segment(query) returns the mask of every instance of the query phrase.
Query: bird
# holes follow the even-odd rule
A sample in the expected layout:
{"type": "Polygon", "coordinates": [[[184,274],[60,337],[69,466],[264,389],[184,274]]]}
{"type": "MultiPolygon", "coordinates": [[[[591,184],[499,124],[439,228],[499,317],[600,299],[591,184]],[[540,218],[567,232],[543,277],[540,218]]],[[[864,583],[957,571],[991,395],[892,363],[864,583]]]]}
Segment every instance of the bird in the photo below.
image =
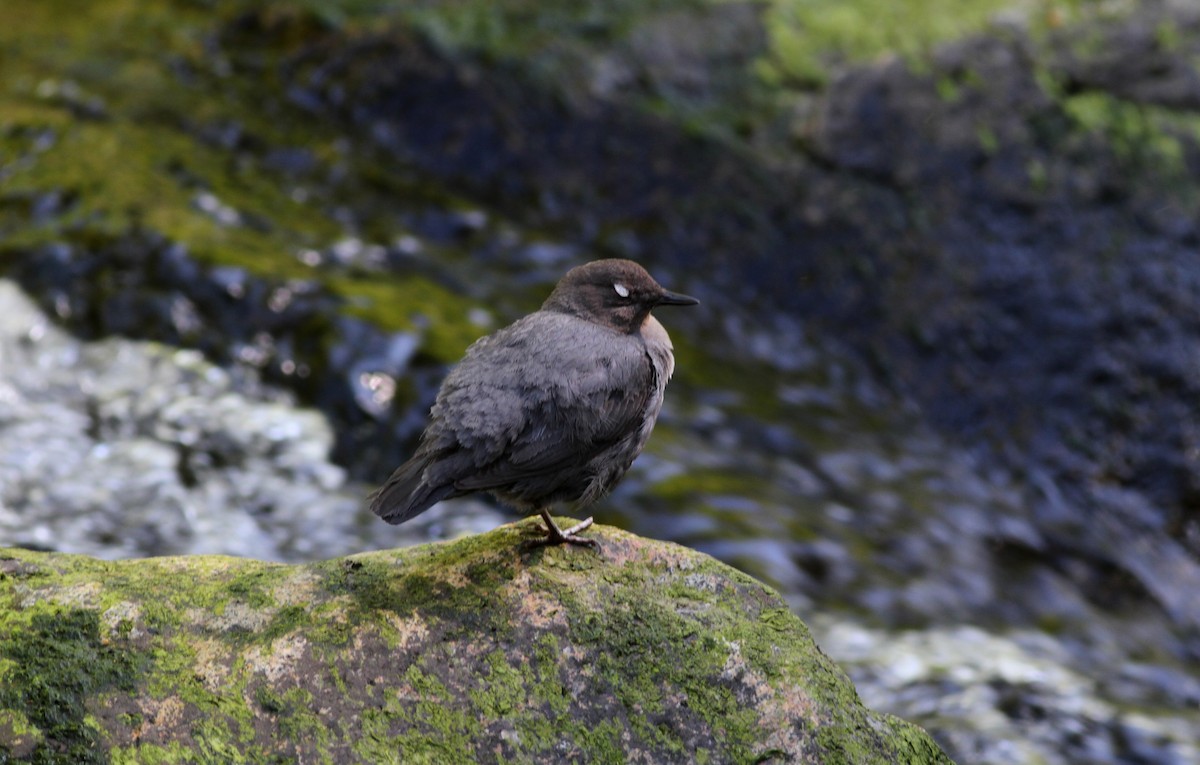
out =
{"type": "Polygon", "coordinates": [[[402,524],[440,501],[484,491],[519,510],[537,512],[545,524],[544,535],[534,544],[570,544],[600,549],[596,540],[578,534],[592,524],[592,517],[563,530],[553,521],[548,508],[563,501],[584,508],[610,492],[643,449],[660,412],[667,382],[674,370],[673,346],[665,329],[650,312],[656,307],[698,305],[697,298],[664,289],[639,263],[623,259],[601,259],[572,268],[560,280],[538,310],[474,342],[442,382],[416,450],[369,498],[371,511],[390,524],[402,524]]]}

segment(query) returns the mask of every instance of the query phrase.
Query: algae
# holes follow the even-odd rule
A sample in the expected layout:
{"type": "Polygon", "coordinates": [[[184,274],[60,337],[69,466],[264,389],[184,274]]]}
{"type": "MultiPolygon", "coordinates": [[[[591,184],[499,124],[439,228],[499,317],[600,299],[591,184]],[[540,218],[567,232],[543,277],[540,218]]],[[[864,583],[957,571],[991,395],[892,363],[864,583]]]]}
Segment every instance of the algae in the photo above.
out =
{"type": "Polygon", "coordinates": [[[604,553],[530,546],[535,519],[462,540],[294,566],[212,557],[100,562],[77,556],[7,550],[2,571],[26,573],[0,578],[0,598],[10,604],[0,634],[0,750],[16,761],[44,761],[29,753],[70,751],[78,762],[424,762],[525,761],[553,755],[599,762],[625,762],[635,750],[660,762],[757,761],[818,751],[850,753],[848,762],[893,762],[899,752],[925,751],[915,762],[948,762],[922,733],[863,708],[847,678],[814,646],[808,632],[771,589],[701,554],[599,527],[604,553]]]}
{"type": "MultiPolygon", "coordinates": [[[[457,358],[477,332],[467,319],[472,304],[421,275],[381,280],[350,275],[328,278],[302,257],[364,232],[385,238],[399,234],[386,196],[403,187],[410,201],[447,196],[443,190],[423,190],[404,180],[403,168],[384,172],[371,154],[349,150],[335,125],[320,123],[293,105],[266,80],[227,76],[230,63],[210,47],[250,6],[226,3],[210,5],[164,0],[142,3],[112,1],[80,8],[65,0],[15,4],[0,9],[0,38],[6,66],[0,68],[0,240],[0,255],[15,257],[54,242],[87,248],[144,229],[181,245],[201,264],[237,267],[274,282],[317,280],[345,302],[348,315],[367,318],[385,331],[425,328],[423,351],[444,362],[457,358]],[[343,215],[352,208],[358,217],[349,232],[343,215]],[[383,175],[384,184],[352,182],[383,175]]],[[[261,11],[279,39],[255,47],[257,66],[319,39],[329,28],[300,7],[279,8],[261,11]]]]}
{"type": "Polygon", "coordinates": [[[102,732],[88,711],[87,701],[112,693],[130,693],[134,688],[142,660],[127,646],[102,638],[98,615],[92,610],[62,607],[55,604],[40,604],[7,616],[0,634],[0,656],[12,662],[0,690],[0,708],[20,724],[11,727],[15,739],[33,735],[34,743],[25,758],[32,762],[104,763],[102,732]]]}

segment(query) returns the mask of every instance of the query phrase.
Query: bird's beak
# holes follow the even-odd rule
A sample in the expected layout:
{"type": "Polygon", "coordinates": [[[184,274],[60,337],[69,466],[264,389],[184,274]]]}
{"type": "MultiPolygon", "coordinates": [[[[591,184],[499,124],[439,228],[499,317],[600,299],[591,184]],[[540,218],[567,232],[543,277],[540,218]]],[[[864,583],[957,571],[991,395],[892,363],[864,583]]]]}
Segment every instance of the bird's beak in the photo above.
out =
{"type": "Polygon", "coordinates": [[[699,303],[699,300],[693,297],[679,293],[663,290],[657,300],[657,304],[676,305],[695,305],[699,303]]]}

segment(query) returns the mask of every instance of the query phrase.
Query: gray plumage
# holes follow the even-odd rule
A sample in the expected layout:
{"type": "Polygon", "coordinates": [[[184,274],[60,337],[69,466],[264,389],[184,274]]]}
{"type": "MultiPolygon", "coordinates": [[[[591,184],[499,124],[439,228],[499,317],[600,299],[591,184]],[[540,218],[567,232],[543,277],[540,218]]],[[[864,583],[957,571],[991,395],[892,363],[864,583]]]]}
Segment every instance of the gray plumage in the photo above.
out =
{"type": "Polygon", "coordinates": [[[659,304],[696,304],[696,299],[666,291],[638,264],[624,260],[599,260],[571,270],[559,283],[541,309],[474,343],[443,383],[416,453],[371,498],[371,509],[389,523],[402,523],[442,500],[485,490],[522,510],[539,510],[547,524],[547,541],[595,544],[573,534],[591,521],[562,532],[550,520],[546,507],[562,500],[586,505],[602,497],[619,481],[644,446],[661,408],[665,386],[674,368],[670,337],[649,311],[659,304]]]}

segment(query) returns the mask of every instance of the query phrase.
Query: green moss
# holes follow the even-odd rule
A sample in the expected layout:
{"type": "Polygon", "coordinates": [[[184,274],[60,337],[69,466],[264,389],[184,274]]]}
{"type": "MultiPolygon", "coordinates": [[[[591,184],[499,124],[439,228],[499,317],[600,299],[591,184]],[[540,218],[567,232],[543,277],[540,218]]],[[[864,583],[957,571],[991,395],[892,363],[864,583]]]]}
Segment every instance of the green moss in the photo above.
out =
{"type": "Polygon", "coordinates": [[[822,728],[817,734],[817,739],[825,754],[823,762],[832,765],[854,765],[865,762],[886,762],[898,765],[952,764],[950,760],[932,744],[927,734],[918,727],[888,715],[883,721],[895,742],[895,748],[887,752],[880,752],[867,743],[868,737],[859,735],[854,727],[833,725],[822,728]]]}
{"type": "Polygon", "coordinates": [[[502,651],[497,650],[489,654],[486,661],[488,672],[485,684],[468,692],[473,704],[482,716],[484,724],[503,719],[516,712],[522,711],[527,699],[526,693],[525,668],[517,668],[510,665],[506,656],[502,651]]]}
{"type": "Polygon", "coordinates": [[[976,134],[980,147],[985,153],[990,155],[995,154],[1000,147],[1000,142],[995,132],[990,125],[983,124],[977,128],[976,134]]]}
{"type": "MultiPolygon", "coordinates": [[[[6,681],[0,685],[0,733],[8,746],[64,746],[106,753],[116,762],[333,762],[339,749],[368,762],[475,762],[485,751],[509,763],[555,758],[623,762],[631,748],[670,760],[761,762],[775,751],[761,744],[764,722],[788,709],[805,708],[802,725],[817,725],[834,762],[903,762],[906,745],[932,747],[919,731],[863,710],[849,681],[812,644],[808,632],[773,592],[721,563],[671,545],[648,543],[604,527],[596,529],[606,553],[523,546],[537,520],[453,542],[294,567],[214,557],[116,562],[16,551],[6,569],[23,578],[21,605],[1,611],[0,663],[6,681]],[[132,746],[127,740],[150,721],[155,736],[173,736],[187,745],[132,746]],[[895,727],[890,750],[879,752],[879,725],[895,727]],[[779,694],[781,707],[768,715],[763,705],[779,694]],[[121,617],[94,609],[93,603],[108,603],[121,617]],[[340,622],[336,640],[321,628],[340,622]]],[[[14,604],[11,579],[0,579],[0,598],[14,604]]],[[[912,762],[939,762],[923,755],[912,762]]]]}
{"type": "MultiPolygon", "coordinates": [[[[783,83],[820,84],[827,80],[831,62],[857,62],[873,59],[885,53],[897,53],[916,59],[940,41],[955,39],[984,29],[996,13],[1012,9],[1009,0],[771,0],[763,5],[763,19],[768,35],[769,52],[754,68],[760,78],[775,87],[783,83]]],[[[494,2],[467,0],[460,2],[436,2],[395,7],[398,16],[420,27],[446,48],[483,50],[493,57],[539,62],[558,64],[559,73],[570,68],[571,57],[561,51],[576,50],[579,58],[618,46],[645,23],[671,12],[694,12],[720,3],[709,0],[660,0],[652,2],[573,3],[557,0],[532,6],[525,0],[494,2]]],[[[669,117],[680,105],[670,101],[656,100],[669,117]]]]}
{"type": "Polygon", "coordinates": [[[382,610],[391,611],[403,617],[416,612],[424,618],[436,620],[454,614],[445,637],[449,639],[469,634],[488,634],[502,637],[513,629],[506,619],[507,604],[496,601],[493,595],[497,588],[512,580],[516,573],[513,561],[488,552],[487,542],[475,536],[449,545],[433,545],[423,548],[421,555],[405,560],[404,577],[397,577],[394,564],[365,556],[355,557],[322,565],[328,589],[351,596],[354,612],[364,615],[382,610]]]}
{"type": "Polygon", "coordinates": [[[154,670],[146,678],[146,688],[152,697],[160,699],[177,695],[186,701],[197,702],[207,701],[208,695],[196,675],[194,670],[196,655],[189,641],[182,636],[177,636],[172,639],[162,641],[149,651],[154,670]]]}
{"type": "MultiPolygon", "coordinates": [[[[306,633],[308,639],[321,646],[335,652],[346,645],[352,636],[353,630],[345,620],[337,619],[320,621],[320,608],[314,616],[318,619],[306,633]]],[[[331,613],[341,610],[332,606],[325,609],[331,613]]]]}
{"type": "MultiPolygon", "coordinates": [[[[14,709],[0,709],[0,762],[5,762],[7,756],[12,756],[14,748],[19,752],[35,751],[41,749],[44,745],[45,741],[43,732],[32,724],[22,711],[14,709]]],[[[0,685],[5,684],[4,680],[0,677],[0,685]]]]}
{"type": "Polygon", "coordinates": [[[281,637],[312,625],[313,620],[307,608],[299,605],[290,605],[276,611],[266,626],[259,631],[255,637],[256,642],[269,644],[281,637]]]}
{"type": "MultiPolygon", "coordinates": [[[[701,474],[671,477],[654,484],[653,493],[659,496],[678,499],[684,497],[692,499],[704,495],[737,494],[744,490],[754,488],[743,484],[754,483],[758,479],[736,472],[706,471],[701,474]]],[[[758,492],[750,491],[748,496],[758,492]]]]}
{"type": "Polygon", "coordinates": [[[693,10],[711,4],[711,0],[613,0],[609,2],[572,2],[568,0],[553,0],[532,4],[525,0],[504,0],[497,2],[482,0],[463,0],[456,2],[416,3],[392,7],[400,16],[424,30],[441,45],[455,49],[471,48],[485,51],[492,56],[531,58],[565,40],[572,40],[579,45],[610,45],[621,40],[642,21],[657,14],[678,10],[693,10]]]}
{"type": "MultiPolygon", "coordinates": [[[[71,0],[48,0],[33,10],[7,5],[0,9],[0,43],[5,49],[5,66],[0,69],[0,155],[5,158],[0,204],[0,237],[7,252],[25,252],[47,242],[66,241],[86,247],[146,228],[187,247],[191,256],[205,263],[240,267],[271,280],[318,279],[344,300],[348,312],[388,330],[423,330],[424,353],[440,361],[455,360],[478,332],[467,319],[470,303],[422,277],[388,280],[358,276],[329,278],[299,260],[301,251],[326,248],[348,235],[336,209],[351,205],[359,216],[358,230],[388,242],[398,234],[393,202],[397,194],[416,202],[429,193],[444,201],[445,193],[422,189],[364,152],[346,151],[337,128],[299,112],[265,78],[218,76],[205,41],[240,14],[251,11],[288,32],[256,39],[251,56],[258,70],[271,71],[262,64],[325,32],[306,10],[348,18],[378,9],[380,3],[278,3],[270,12],[250,3],[111,0],[81,8],[71,0]],[[312,166],[289,173],[274,170],[263,158],[268,149],[302,147],[312,166]],[[49,193],[67,202],[31,226],[30,206],[49,193]],[[233,135],[231,146],[211,136],[233,135]]],[[[227,49],[233,56],[243,52],[234,40],[227,49]]]]}
{"type": "Polygon", "coordinates": [[[280,736],[295,745],[303,745],[307,748],[315,747],[320,754],[319,759],[320,763],[333,763],[332,757],[326,752],[330,739],[330,731],[314,710],[314,696],[305,688],[291,688],[281,693],[263,684],[255,690],[255,699],[261,709],[271,715],[276,719],[280,736]]]}
{"type": "Polygon", "coordinates": [[[567,735],[562,736],[563,740],[572,743],[577,751],[589,753],[595,762],[610,765],[619,765],[628,759],[622,745],[623,731],[616,720],[603,720],[589,726],[577,726],[567,735]]]}
{"type": "Polygon", "coordinates": [[[195,725],[192,731],[199,759],[204,762],[219,762],[234,765],[256,765],[269,763],[273,760],[261,748],[249,745],[247,733],[232,728],[227,720],[219,717],[206,716],[195,725]]]}
{"type": "Polygon", "coordinates": [[[589,669],[595,673],[604,693],[613,693],[625,710],[627,723],[650,745],[669,751],[678,745],[677,738],[651,724],[663,711],[670,688],[688,687],[687,707],[707,721],[718,740],[731,750],[733,761],[745,760],[751,754],[738,743],[753,740],[753,731],[757,724],[757,713],[738,700],[727,684],[718,681],[729,655],[729,645],[718,628],[711,633],[700,632],[697,625],[677,619],[673,605],[641,597],[645,588],[626,585],[604,593],[607,605],[602,616],[565,593],[558,594],[571,607],[570,636],[573,643],[581,645],[603,642],[606,648],[598,653],[589,669]],[[637,671],[646,655],[654,656],[658,671],[649,673],[637,671]]]}
{"type": "Polygon", "coordinates": [[[1158,182],[1165,181],[1179,186],[1190,185],[1191,179],[1184,161],[1183,139],[1193,142],[1200,140],[1200,118],[1170,109],[1131,102],[1101,91],[1089,91],[1062,98],[1062,106],[1078,130],[1103,138],[1104,142],[1127,167],[1134,170],[1154,173],[1158,182]]]}
{"type": "MultiPolygon", "coordinates": [[[[676,511],[688,508],[695,512],[703,512],[704,516],[712,521],[708,533],[714,538],[751,538],[760,533],[762,519],[748,516],[744,509],[746,502],[772,503],[776,489],[755,476],[734,471],[714,470],[665,478],[649,486],[646,494],[676,511]],[[735,501],[731,504],[726,502],[731,498],[735,501]]],[[[794,507],[794,503],[784,497],[781,506],[794,507]]],[[[697,531],[692,538],[699,540],[707,538],[697,531]]]]}
{"type": "Polygon", "coordinates": [[[1026,173],[1030,189],[1038,193],[1045,192],[1049,186],[1049,177],[1046,165],[1041,159],[1033,158],[1028,161],[1026,168],[1026,173]]]}
{"type": "MultiPolygon", "coordinates": [[[[558,661],[561,650],[559,641],[553,633],[544,633],[535,640],[533,652],[527,665],[523,665],[522,669],[526,674],[525,680],[536,705],[543,706],[556,718],[562,718],[567,712],[569,705],[569,698],[564,689],[558,666],[558,661]]],[[[534,717],[535,722],[544,718],[534,717]]]]}
{"type": "Polygon", "coordinates": [[[218,614],[223,612],[225,605],[230,602],[240,602],[256,610],[275,607],[274,591],[284,567],[263,567],[255,568],[235,575],[227,581],[222,582],[221,593],[218,598],[207,598],[218,614]]]}
{"type": "Polygon", "coordinates": [[[1155,29],[1155,35],[1157,46],[1165,52],[1171,53],[1180,52],[1185,40],[1184,35],[1180,30],[1178,22],[1172,19],[1168,19],[1159,22],[1155,29]]]}
{"type": "Polygon", "coordinates": [[[981,31],[996,13],[1012,6],[1007,0],[899,0],[771,0],[765,18],[770,38],[770,51],[760,72],[771,80],[809,85],[823,84],[828,76],[831,62],[858,62],[872,59],[886,53],[897,53],[915,60],[925,57],[935,44],[981,31]]]}
{"type": "Polygon", "coordinates": [[[436,359],[448,363],[459,359],[469,344],[483,333],[468,320],[468,313],[476,304],[423,278],[399,278],[382,280],[375,277],[334,277],[328,282],[343,295],[352,296],[346,311],[385,330],[408,330],[419,328],[426,335],[425,352],[436,359]]]}
{"type": "Polygon", "coordinates": [[[113,765],[178,765],[182,763],[199,763],[204,762],[196,751],[185,746],[179,742],[171,742],[165,746],[150,744],[139,744],[134,746],[112,749],[111,754],[113,765]]]}
{"type": "Polygon", "coordinates": [[[28,726],[24,733],[34,735],[36,739],[30,761],[86,764],[108,762],[101,743],[101,733],[89,719],[86,704],[89,697],[110,691],[132,691],[142,668],[136,653],[102,639],[98,614],[91,610],[48,606],[26,610],[6,620],[4,632],[0,634],[0,655],[13,662],[14,666],[6,683],[0,687],[0,709],[13,710],[23,717],[28,726]],[[18,619],[25,621],[19,627],[14,622],[18,619]]]}
{"type": "Polygon", "coordinates": [[[423,672],[414,665],[410,665],[404,676],[404,680],[416,695],[426,700],[441,701],[448,700],[450,696],[445,686],[434,676],[423,672]]]}
{"type": "Polygon", "coordinates": [[[480,734],[480,724],[473,716],[444,704],[449,695],[437,680],[412,669],[405,678],[417,693],[411,698],[390,697],[382,709],[364,714],[363,737],[354,747],[355,753],[368,762],[475,763],[473,744],[480,734]],[[392,733],[397,722],[405,723],[404,732],[392,733]]]}

